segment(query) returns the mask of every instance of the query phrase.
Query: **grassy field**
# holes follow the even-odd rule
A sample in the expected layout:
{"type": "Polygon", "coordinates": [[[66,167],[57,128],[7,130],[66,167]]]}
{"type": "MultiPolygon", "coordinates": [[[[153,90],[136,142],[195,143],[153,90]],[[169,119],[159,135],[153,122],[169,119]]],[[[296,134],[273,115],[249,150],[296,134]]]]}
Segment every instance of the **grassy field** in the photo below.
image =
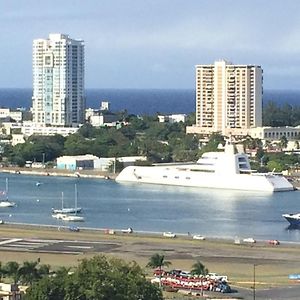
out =
{"type": "MultiPolygon", "coordinates": [[[[41,263],[50,265],[54,268],[60,266],[75,267],[81,259],[91,257],[98,254],[118,257],[128,261],[137,261],[143,268],[147,263],[150,257],[155,253],[164,254],[166,259],[172,263],[171,268],[189,270],[198,259],[211,271],[228,276],[231,284],[236,286],[251,287],[253,283],[254,264],[256,273],[256,284],[257,288],[292,284],[288,279],[288,274],[295,273],[300,273],[300,246],[295,244],[282,244],[278,246],[273,246],[263,242],[259,242],[253,245],[245,244],[235,245],[233,241],[217,240],[196,241],[188,237],[181,237],[173,239],[169,239],[156,235],[146,235],[138,233],[126,234],[118,232],[114,235],[106,235],[104,231],[84,230],[77,232],[70,232],[63,229],[59,231],[55,228],[47,228],[28,226],[0,225],[0,238],[28,238],[98,241],[105,243],[115,243],[119,246],[113,250],[108,250],[102,253],[93,252],[76,255],[64,254],[5,251],[0,249],[1,262],[14,261],[21,263],[27,260],[31,261],[40,258],[41,263]]],[[[151,269],[146,271],[151,275],[151,269]]]]}

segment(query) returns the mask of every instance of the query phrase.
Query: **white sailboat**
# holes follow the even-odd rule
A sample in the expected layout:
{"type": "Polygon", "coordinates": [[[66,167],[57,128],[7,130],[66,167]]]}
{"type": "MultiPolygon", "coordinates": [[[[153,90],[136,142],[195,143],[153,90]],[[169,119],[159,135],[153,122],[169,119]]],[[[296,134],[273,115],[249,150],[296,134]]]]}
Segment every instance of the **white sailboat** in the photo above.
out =
{"type": "Polygon", "coordinates": [[[84,217],[80,216],[78,216],[76,211],[77,207],[78,195],[77,189],[77,185],[75,183],[75,213],[73,214],[61,214],[61,219],[64,221],[77,222],[81,222],[85,221],[84,217]]]}
{"type": "Polygon", "coordinates": [[[76,213],[80,213],[82,209],[81,207],[64,207],[64,193],[62,192],[61,200],[62,204],[62,205],[61,209],[52,209],[52,212],[55,214],[63,214],[76,213]]]}
{"type": "Polygon", "coordinates": [[[4,195],[5,195],[5,199],[1,200],[0,201],[0,208],[13,207],[17,205],[14,202],[10,201],[9,202],[8,193],[8,178],[6,178],[6,188],[4,192],[1,193],[4,195]]]}

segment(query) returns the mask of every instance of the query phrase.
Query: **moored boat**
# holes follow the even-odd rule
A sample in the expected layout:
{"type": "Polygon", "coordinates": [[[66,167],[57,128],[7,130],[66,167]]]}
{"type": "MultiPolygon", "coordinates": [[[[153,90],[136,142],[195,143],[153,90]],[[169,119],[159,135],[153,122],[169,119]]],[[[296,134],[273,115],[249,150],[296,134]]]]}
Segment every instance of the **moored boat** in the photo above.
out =
{"type": "Polygon", "coordinates": [[[300,213],[294,213],[296,214],[289,213],[291,214],[283,214],[282,216],[293,226],[300,226],[300,213]]]}
{"type": "Polygon", "coordinates": [[[9,201],[8,190],[8,178],[6,178],[6,186],[5,191],[1,191],[1,194],[5,196],[5,199],[1,200],[0,201],[0,208],[4,208],[17,206],[16,205],[16,203],[11,201],[9,201]]]}
{"type": "Polygon", "coordinates": [[[288,191],[293,191],[294,187],[285,177],[277,173],[272,172],[266,173],[257,173],[256,170],[251,170],[249,159],[247,155],[243,152],[238,152],[234,144],[227,143],[223,152],[210,152],[204,153],[200,159],[196,163],[188,164],[159,164],[152,166],[128,166],[122,170],[115,180],[118,182],[126,182],[145,183],[171,185],[210,188],[242,190],[267,192],[288,191]]]}
{"type": "Polygon", "coordinates": [[[76,213],[80,213],[82,209],[81,207],[64,207],[64,194],[63,191],[61,197],[62,207],[60,209],[56,209],[52,208],[52,213],[55,214],[63,214],[76,213]]]}
{"type": "Polygon", "coordinates": [[[53,209],[53,212],[52,217],[63,220],[64,221],[77,222],[81,222],[85,221],[84,217],[80,216],[77,215],[77,213],[81,211],[81,208],[78,208],[77,205],[78,197],[77,186],[75,183],[75,204],[74,208],[64,208],[63,203],[63,198],[64,200],[63,193],[62,194],[62,209],[53,209]]]}

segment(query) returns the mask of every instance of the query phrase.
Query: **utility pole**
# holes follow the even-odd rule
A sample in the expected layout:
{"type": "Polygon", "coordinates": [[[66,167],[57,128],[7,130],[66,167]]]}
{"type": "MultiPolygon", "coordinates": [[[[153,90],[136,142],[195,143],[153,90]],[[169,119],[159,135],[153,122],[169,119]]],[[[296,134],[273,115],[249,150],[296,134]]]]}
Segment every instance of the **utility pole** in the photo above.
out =
{"type": "Polygon", "coordinates": [[[256,286],[255,288],[256,282],[256,264],[253,264],[253,300],[257,299],[256,298],[256,286]]]}

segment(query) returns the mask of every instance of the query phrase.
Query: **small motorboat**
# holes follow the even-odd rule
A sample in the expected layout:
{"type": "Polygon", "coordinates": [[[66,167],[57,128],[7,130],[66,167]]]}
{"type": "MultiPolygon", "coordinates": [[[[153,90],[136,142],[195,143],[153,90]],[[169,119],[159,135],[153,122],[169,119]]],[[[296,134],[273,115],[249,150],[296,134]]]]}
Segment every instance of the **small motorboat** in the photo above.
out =
{"type": "Polygon", "coordinates": [[[291,213],[289,214],[283,214],[282,216],[293,226],[300,226],[300,213],[294,213],[296,214],[291,213]]]}

